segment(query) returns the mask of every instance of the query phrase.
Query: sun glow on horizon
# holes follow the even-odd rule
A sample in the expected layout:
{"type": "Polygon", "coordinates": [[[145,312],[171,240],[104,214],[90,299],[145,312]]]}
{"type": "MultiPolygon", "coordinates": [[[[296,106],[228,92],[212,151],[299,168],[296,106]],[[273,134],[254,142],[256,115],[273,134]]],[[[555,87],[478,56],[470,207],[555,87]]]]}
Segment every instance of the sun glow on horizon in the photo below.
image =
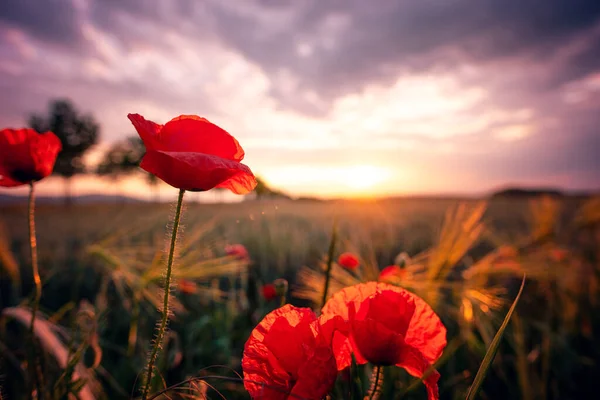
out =
{"type": "Polygon", "coordinates": [[[368,195],[378,191],[376,187],[389,181],[393,174],[388,168],[371,165],[349,165],[316,167],[318,166],[301,166],[295,165],[280,168],[265,174],[268,184],[276,187],[287,188],[293,192],[305,192],[307,188],[316,193],[328,195],[368,195]]]}

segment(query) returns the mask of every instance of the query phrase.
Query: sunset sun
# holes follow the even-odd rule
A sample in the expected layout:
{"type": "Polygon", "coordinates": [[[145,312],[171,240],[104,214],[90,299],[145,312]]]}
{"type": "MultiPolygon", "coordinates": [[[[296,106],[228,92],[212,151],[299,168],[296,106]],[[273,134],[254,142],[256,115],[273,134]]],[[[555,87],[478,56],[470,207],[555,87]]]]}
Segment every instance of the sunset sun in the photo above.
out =
{"type": "Polygon", "coordinates": [[[349,167],[344,172],[345,177],[343,181],[347,187],[355,190],[362,191],[373,188],[375,186],[387,180],[390,174],[388,169],[367,165],[358,165],[349,167]]]}

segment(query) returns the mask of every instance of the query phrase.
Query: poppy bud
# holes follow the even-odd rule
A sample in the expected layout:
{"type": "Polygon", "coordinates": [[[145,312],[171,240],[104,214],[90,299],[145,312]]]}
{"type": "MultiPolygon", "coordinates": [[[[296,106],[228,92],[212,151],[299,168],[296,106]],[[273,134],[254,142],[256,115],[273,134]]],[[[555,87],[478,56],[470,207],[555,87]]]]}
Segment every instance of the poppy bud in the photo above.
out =
{"type": "Polygon", "coordinates": [[[400,267],[405,267],[410,261],[410,256],[405,252],[401,252],[401,253],[397,255],[394,261],[394,264],[400,267]]]}
{"type": "Polygon", "coordinates": [[[359,260],[357,256],[349,252],[345,252],[339,256],[338,263],[341,267],[346,268],[344,269],[352,270],[356,269],[359,265],[360,264],[359,260]]]}
{"type": "Polygon", "coordinates": [[[262,292],[263,296],[267,301],[271,301],[277,297],[277,292],[274,285],[272,284],[267,284],[262,287],[262,292]]]}
{"type": "Polygon", "coordinates": [[[183,279],[181,279],[178,284],[178,288],[180,292],[184,294],[189,295],[196,293],[197,289],[197,286],[195,282],[189,280],[183,279]]]}
{"type": "Polygon", "coordinates": [[[379,277],[379,281],[389,282],[401,278],[405,271],[403,269],[396,265],[391,265],[386,267],[380,272],[379,277]]]}
{"type": "Polygon", "coordinates": [[[286,295],[288,290],[288,281],[284,279],[276,279],[273,283],[277,296],[281,297],[286,295]]]}
{"type": "Polygon", "coordinates": [[[239,244],[232,244],[234,245],[229,245],[225,246],[225,251],[228,256],[233,256],[238,259],[240,260],[249,261],[250,258],[247,250],[243,245],[239,244]]]}

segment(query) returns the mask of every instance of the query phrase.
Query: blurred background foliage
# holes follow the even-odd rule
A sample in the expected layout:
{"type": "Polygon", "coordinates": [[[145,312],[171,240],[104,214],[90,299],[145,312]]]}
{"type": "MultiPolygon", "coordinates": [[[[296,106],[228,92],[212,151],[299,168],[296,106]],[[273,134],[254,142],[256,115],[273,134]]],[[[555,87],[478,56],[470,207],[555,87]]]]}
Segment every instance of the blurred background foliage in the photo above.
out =
{"type": "MultiPolygon", "coordinates": [[[[600,198],[541,197],[530,198],[494,198],[487,201],[444,199],[416,199],[320,202],[316,201],[262,200],[231,204],[186,204],[176,266],[170,327],[158,365],[161,373],[155,382],[155,391],[196,376],[219,375],[234,378],[239,374],[243,345],[257,322],[279,304],[262,299],[259,287],[280,277],[290,281],[289,303],[319,309],[324,283],[324,271],[334,217],[339,221],[336,254],[350,250],[361,257],[361,267],[350,272],[334,264],[330,293],[358,282],[378,279],[380,270],[393,263],[399,267],[387,280],[415,292],[431,304],[448,328],[448,346],[437,367],[441,373],[440,392],[443,399],[464,398],[482,359],[518,289],[524,272],[529,279],[481,394],[481,399],[558,399],[586,397],[595,390],[595,377],[600,376],[600,303],[600,198]],[[225,245],[239,243],[249,249],[250,261],[226,254],[225,245]]],[[[170,206],[150,204],[82,205],[68,209],[50,204],[37,207],[38,244],[44,289],[36,332],[43,348],[42,366],[49,394],[55,399],[76,391],[81,399],[110,399],[135,397],[158,315],[170,206]]],[[[5,397],[19,400],[27,383],[26,350],[23,339],[27,329],[28,299],[32,291],[24,206],[1,208],[0,251],[0,386],[5,397]]],[[[248,398],[240,382],[211,379],[205,384],[194,382],[169,392],[170,398],[218,398],[212,387],[229,399],[248,398]]],[[[425,398],[424,387],[400,369],[386,368],[383,398],[425,398]]],[[[361,367],[363,389],[368,387],[369,366],[361,367]]],[[[341,376],[337,386],[346,384],[341,376]]]]}

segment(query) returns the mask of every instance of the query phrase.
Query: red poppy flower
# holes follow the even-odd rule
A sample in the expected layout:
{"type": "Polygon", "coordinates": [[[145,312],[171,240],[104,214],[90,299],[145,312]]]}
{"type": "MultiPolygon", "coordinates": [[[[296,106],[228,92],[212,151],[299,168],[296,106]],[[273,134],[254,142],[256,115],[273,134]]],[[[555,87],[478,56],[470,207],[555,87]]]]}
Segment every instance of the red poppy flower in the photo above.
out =
{"type": "Polygon", "coordinates": [[[291,305],[285,305],[267,315],[252,332],[245,345],[242,363],[245,387],[253,399],[281,400],[299,398],[315,400],[321,399],[333,388],[337,375],[336,361],[331,348],[331,339],[337,319],[332,319],[323,325],[310,308],[298,308],[291,305]]]}
{"type": "Polygon", "coordinates": [[[262,287],[263,298],[264,297],[267,301],[271,301],[277,297],[277,292],[275,286],[272,284],[267,284],[262,287]]]}
{"type": "Polygon", "coordinates": [[[4,129],[0,131],[0,186],[9,187],[19,186],[43,179],[51,174],[58,154],[62,150],[62,145],[59,138],[53,132],[47,132],[40,134],[34,130],[25,128],[23,129],[4,129]]]}
{"type": "Polygon", "coordinates": [[[396,265],[389,265],[382,270],[379,275],[379,281],[392,281],[396,280],[400,278],[405,274],[405,270],[396,265]]]}
{"type": "Polygon", "coordinates": [[[184,279],[180,279],[178,283],[178,288],[180,292],[189,295],[193,294],[197,292],[197,286],[195,282],[188,280],[184,279]]]}
{"type": "Polygon", "coordinates": [[[359,265],[360,263],[358,257],[351,253],[348,252],[341,254],[338,260],[338,264],[344,268],[351,270],[352,270],[356,269],[359,265]]]}
{"type": "Polygon", "coordinates": [[[245,194],[253,190],[257,182],[250,169],[245,165],[240,163],[244,156],[244,152],[236,139],[224,130],[205,119],[194,115],[181,115],[162,125],[146,120],[140,114],[127,114],[145,144],[146,152],[139,167],[156,176],[172,186],[180,189],[192,191],[205,191],[216,187],[228,189],[237,194],[245,194]]]}
{"type": "MultiPolygon", "coordinates": [[[[332,345],[339,371],[351,366],[351,352],[359,364],[370,362],[377,365],[396,365],[405,369],[410,374],[419,378],[441,355],[446,345],[446,330],[439,318],[427,303],[417,296],[401,288],[384,283],[371,282],[346,288],[337,293],[327,302],[322,311],[323,316],[326,320],[340,316],[348,323],[339,330],[339,335],[333,337],[332,345]]],[[[434,369],[424,381],[427,388],[429,399],[439,398],[437,384],[440,375],[434,369]]]]}
{"type": "Polygon", "coordinates": [[[236,258],[240,260],[244,260],[248,261],[250,259],[249,254],[247,250],[243,245],[239,244],[232,244],[234,245],[229,245],[225,246],[225,251],[228,256],[233,256],[236,258]]]}

